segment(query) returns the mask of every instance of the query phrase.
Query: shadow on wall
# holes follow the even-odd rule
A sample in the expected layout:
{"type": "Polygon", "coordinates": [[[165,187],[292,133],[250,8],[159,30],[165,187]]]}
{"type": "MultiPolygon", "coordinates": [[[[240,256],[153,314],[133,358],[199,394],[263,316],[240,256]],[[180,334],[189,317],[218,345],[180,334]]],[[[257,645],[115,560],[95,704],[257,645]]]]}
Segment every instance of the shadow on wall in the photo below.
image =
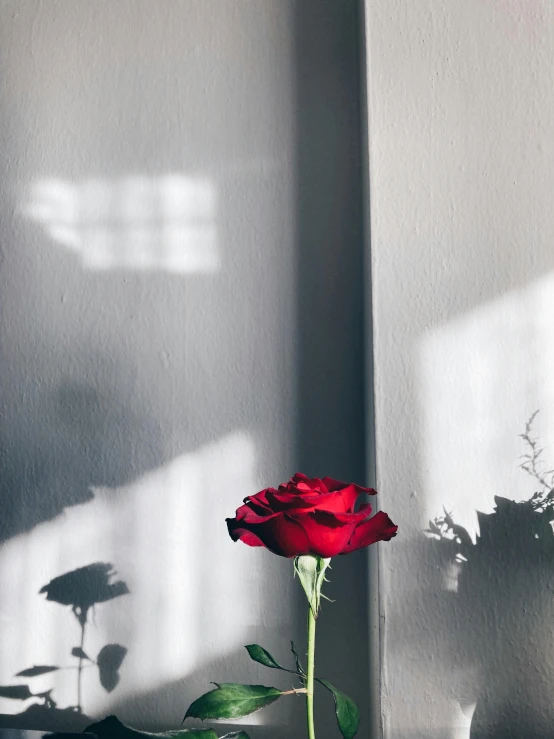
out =
{"type": "MultiPolygon", "coordinates": [[[[295,3],[295,58],[297,158],[296,207],[296,280],[298,336],[297,376],[298,424],[296,468],[311,476],[329,475],[344,480],[365,480],[369,472],[366,465],[365,388],[372,388],[373,378],[368,376],[364,358],[371,322],[365,323],[365,265],[362,124],[361,94],[364,76],[361,72],[362,4],[354,0],[305,0],[295,3]]],[[[358,702],[361,718],[360,732],[367,731],[369,682],[367,551],[334,558],[327,595],[336,603],[326,603],[318,623],[318,668],[358,702]]],[[[332,736],[336,730],[332,713],[321,700],[316,711],[317,736],[332,736]]],[[[305,606],[302,597],[298,603],[298,622],[303,622],[305,606]]]]}
{"type": "MultiPolygon", "coordinates": [[[[109,710],[127,725],[146,731],[160,731],[159,721],[156,717],[162,711],[169,726],[179,727],[188,706],[198,697],[212,688],[212,680],[248,683],[256,682],[273,685],[283,690],[290,690],[291,683],[286,676],[278,675],[267,676],[267,670],[259,669],[260,675],[253,678],[251,662],[245,649],[240,648],[218,659],[207,661],[197,670],[160,688],[135,693],[131,696],[116,700],[109,710]]],[[[77,705],[62,708],[52,699],[51,691],[32,692],[28,680],[58,669],[64,668],[37,665],[18,674],[22,681],[14,685],[0,686],[0,697],[27,704],[22,713],[11,715],[0,715],[0,728],[52,731],[82,731],[94,721],[79,709],[77,705]]],[[[253,715],[233,724],[211,722],[219,736],[244,727],[251,739],[280,739],[291,725],[305,725],[304,696],[290,696],[276,705],[264,709],[263,716],[253,715]]],[[[102,660],[101,652],[95,662],[90,659],[84,667],[97,670],[104,689],[109,691],[119,677],[119,671],[127,650],[118,645],[105,645],[104,652],[110,649],[113,653],[102,660]]],[[[189,718],[183,728],[207,728],[211,725],[189,718]]],[[[258,642],[268,637],[263,629],[254,630],[253,641],[258,642]]],[[[333,709],[328,711],[330,723],[335,721],[333,709]]],[[[283,637],[281,646],[286,647],[287,643],[283,637]]],[[[77,658],[77,646],[72,655],[77,658]]]]}
{"type": "Polygon", "coordinates": [[[458,680],[450,679],[451,695],[472,718],[470,736],[474,739],[522,739],[526,737],[553,737],[554,709],[552,705],[552,692],[554,669],[554,648],[551,625],[554,618],[554,476],[540,462],[540,450],[531,430],[531,419],[523,436],[529,447],[522,467],[534,477],[539,490],[528,500],[517,502],[499,496],[495,497],[495,510],[488,514],[478,512],[479,533],[474,542],[466,529],[455,522],[448,512],[429,522],[428,560],[434,561],[443,577],[443,589],[435,595],[437,607],[425,625],[426,631],[443,634],[440,651],[432,655],[438,664],[448,664],[458,680]]]}
{"type": "Polygon", "coordinates": [[[49,391],[40,386],[28,390],[24,405],[31,403],[33,423],[21,423],[3,427],[1,434],[0,491],[3,512],[0,533],[1,539],[6,540],[60,514],[68,506],[81,504],[93,499],[92,486],[120,486],[162,462],[157,425],[148,418],[140,417],[108,389],[99,390],[82,381],[74,382],[63,380],[56,389],[49,391]]]}
{"type": "MultiPolygon", "coordinates": [[[[161,708],[169,718],[168,723],[175,727],[179,726],[189,705],[200,696],[213,688],[212,681],[270,685],[283,690],[290,690],[293,682],[284,676],[260,667],[253,668],[245,648],[241,647],[226,655],[224,660],[219,658],[205,662],[200,668],[183,678],[164,685],[161,689],[149,690],[115,702],[113,712],[127,725],[138,726],[147,731],[160,730],[154,717],[161,708]]],[[[292,695],[280,699],[277,703],[234,723],[216,722],[203,722],[190,718],[183,724],[184,729],[212,727],[220,737],[228,732],[244,729],[251,739],[279,739],[290,733],[290,726],[305,727],[305,697],[292,695]]],[[[252,643],[267,643],[267,630],[254,628],[252,643]]],[[[285,664],[292,664],[290,653],[287,658],[288,644],[284,637],[279,652],[285,664]]],[[[331,724],[336,721],[332,708],[328,717],[331,724]]]]}
{"type": "Polygon", "coordinates": [[[26,702],[26,707],[20,714],[0,716],[0,727],[46,730],[66,730],[84,729],[91,720],[82,711],[83,697],[82,679],[84,670],[97,669],[100,683],[106,692],[111,693],[120,682],[120,669],[127,652],[126,647],[113,643],[104,645],[95,657],[90,657],[85,650],[85,638],[90,615],[98,604],[104,603],[129,593],[126,582],[113,580],[115,573],[111,564],[97,562],[58,576],[40,589],[40,594],[45,594],[47,600],[70,607],[80,626],[80,643],[71,649],[71,656],[77,663],[68,666],[50,665],[34,665],[20,671],[14,678],[31,680],[31,684],[21,681],[11,685],[0,685],[0,697],[8,700],[26,702]],[[63,708],[59,707],[52,694],[52,689],[36,690],[32,685],[34,679],[60,670],[70,670],[75,672],[76,704],[63,708]]]}
{"type": "MultiPolygon", "coordinates": [[[[0,190],[3,235],[0,301],[2,310],[1,350],[6,364],[0,399],[4,422],[0,436],[2,576],[8,582],[10,567],[63,562],[71,535],[71,568],[93,559],[117,561],[133,596],[119,601],[111,626],[128,649],[114,711],[154,730],[178,724],[183,706],[226,669],[213,655],[219,651],[238,680],[232,658],[244,630],[267,646],[268,618],[273,635],[296,619],[303,640],[305,609],[300,590],[268,594],[267,578],[284,581],[285,562],[267,562],[214,545],[222,561],[218,569],[200,555],[211,535],[224,537],[223,510],[230,515],[243,494],[296,471],[363,481],[364,463],[362,224],[357,0],[308,0],[302,3],[260,3],[257,15],[220,3],[143,4],[124,4],[99,15],[87,2],[65,2],[62,26],[48,9],[19,4],[12,42],[2,45],[4,68],[18,80],[17,106],[4,105],[3,111],[0,190]],[[212,453],[220,440],[243,431],[248,444],[235,445],[231,456],[212,453]],[[207,608],[217,597],[234,607],[236,628],[222,622],[221,609],[207,608]],[[27,56],[37,61],[32,74],[25,67],[27,56]],[[297,619],[284,603],[298,603],[297,619]],[[30,42],[29,26],[41,30],[30,42]],[[133,662],[139,643],[143,661],[133,662]],[[144,13],[151,19],[145,34],[144,13]]],[[[367,680],[366,559],[362,551],[336,563],[329,595],[337,599],[321,620],[320,668],[363,704],[367,680]]],[[[5,634],[24,630],[13,621],[29,614],[24,576],[4,604],[5,634]]],[[[43,729],[80,728],[79,712],[51,705],[43,729]]],[[[62,644],[57,621],[48,634],[54,647],[62,644]]],[[[86,706],[104,707],[85,693],[86,706]]],[[[329,705],[329,736],[336,732],[329,705]]],[[[20,725],[36,725],[28,714],[20,725]]],[[[25,650],[17,643],[10,656],[25,650]]]]}

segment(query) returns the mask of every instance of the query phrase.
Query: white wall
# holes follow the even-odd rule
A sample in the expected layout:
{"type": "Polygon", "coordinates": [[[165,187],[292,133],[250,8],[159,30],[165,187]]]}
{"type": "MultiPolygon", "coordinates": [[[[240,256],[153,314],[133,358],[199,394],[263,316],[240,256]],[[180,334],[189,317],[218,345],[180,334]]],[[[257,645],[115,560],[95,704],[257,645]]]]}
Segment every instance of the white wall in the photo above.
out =
{"type": "MultiPolygon", "coordinates": [[[[128,649],[117,690],[105,694],[93,669],[84,676],[83,709],[92,718],[111,712],[140,728],[177,727],[190,701],[209,688],[210,679],[290,682],[249,665],[242,645],[258,640],[286,660],[290,638],[303,639],[305,610],[288,562],[229,541],[224,522],[245,495],[286,478],[296,470],[356,479],[363,477],[363,356],[357,3],[338,0],[296,3],[285,0],[106,0],[6,0],[0,6],[0,293],[2,514],[0,518],[0,686],[29,683],[34,693],[51,688],[60,710],[76,703],[74,669],[25,680],[14,675],[34,665],[75,666],[69,654],[80,638],[73,613],[37,593],[51,578],[96,561],[112,562],[131,593],[98,607],[84,647],[94,655],[105,642],[118,642],[128,649]]],[[[319,664],[333,681],[358,697],[366,721],[367,639],[365,556],[337,564],[330,594],[338,599],[321,620],[319,664]]],[[[80,728],[84,721],[72,713],[21,713],[36,703],[0,697],[1,724],[43,729],[80,728]]],[[[260,736],[281,735],[302,715],[301,701],[292,700],[297,713],[281,708],[256,716],[260,736]]],[[[321,714],[321,737],[335,734],[331,704],[321,714]]]]}
{"type": "Polygon", "coordinates": [[[493,723],[510,720],[516,736],[549,736],[554,719],[551,702],[554,655],[551,640],[553,574],[501,563],[512,552],[525,556],[525,537],[510,541],[482,564],[482,586],[467,603],[436,549],[421,532],[445,505],[474,537],[478,530],[476,511],[492,512],[494,494],[521,501],[536,488],[517,466],[524,449],[518,436],[531,412],[540,407],[537,430],[546,446],[545,457],[554,461],[554,384],[552,376],[552,334],[554,327],[554,6],[549,2],[459,0],[367,0],[370,107],[371,237],[373,279],[377,470],[383,506],[400,526],[397,540],[381,549],[382,718],[386,739],[405,737],[466,737],[476,701],[484,727],[482,736],[506,736],[493,723]],[[493,587],[501,600],[492,600],[488,588],[493,587]]]}

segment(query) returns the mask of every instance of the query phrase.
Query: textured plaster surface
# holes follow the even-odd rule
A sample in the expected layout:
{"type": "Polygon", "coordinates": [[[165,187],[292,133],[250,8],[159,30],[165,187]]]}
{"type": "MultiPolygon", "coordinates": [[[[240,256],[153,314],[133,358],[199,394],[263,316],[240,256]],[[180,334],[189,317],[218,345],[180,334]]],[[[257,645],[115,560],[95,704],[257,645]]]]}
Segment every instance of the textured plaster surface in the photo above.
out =
{"type": "MultiPolygon", "coordinates": [[[[481,587],[474,589],[469,603],[459,591],[457,577],[425,539],[421,531],[446,506],[474,538],[478,531],[476,511],[492,512],[494,494],[520,501],[536,488],[517,467],[523,448],[518,436],[531,413],[538,408],[537,431],[545,445],[547,461],[554,459],[552,336],[554,325],[554,7],[550,2],[395,0],[371,0],[367,3],[370,106],[371,232],[373,282],[377,465],[381,503],[401,528],[397,540],[381,549],[382,720],[385,737],[466,737],[475,703],[491,725],[513,710],[520,723],[513,736],[551,736],[554,719],[551,703],[554,656],[550,634],[552,619],[551,571],[501,567],[508,552],[518,552],[525,561],[525,532],[518,532],[480,564],[481,587]]],[[[482,736],[509,736],[505,733],[485,730],[482,736]]]]}
{"type": "MultiPolygon", "coordinates": [[[[305,608],[289,562],[229,541],[224,521],[248,494],[286,479],[298,468],[309,474],[359,479],[364,477],[362,278],[357,2],[292,2],[288,0],[12,0],[0,3],[0,323],[1,381],[0,685],[29,684],[33,693],[50,690],[60,710],[76,703],[74,646],[79,643],[79,626],[70,608],[46,600],[37,591],[55,576],[95,562],[111,562],[131,593],[98,606],[87,629],[85,651],[95,656],[104,644],[115,641],[128,649],[117,688],[109,695],[100,686],[95,668],[84,671],[82,709],[93,718],[113,712],[139,729],[177,728],[189,703],[208,689],[210,680],[234,680],[291,687],[288,678],[250,663],[242,645],[258,641],[286,662],[291,637],[303,644],[305,608]],[[15,674],[36,664],[68,668],[27,680],[15,674]]],[[[359,700],[365,722],[367,682],[366,570],[364,553],[336,565],[320,633],[319,670],[359,700]]],[[[302,715],[301,698],[253,717],[252,737],[288,736],[302,715]]],[[[8,725],[39,699],[17,701],[0,692],[0,723],[8,725]]],[[[46,714],[37,729],[83,728],[78,715],[46,714]]],[[[335,735],[332,700],[320,712],[321,737],[335,735]]]]}

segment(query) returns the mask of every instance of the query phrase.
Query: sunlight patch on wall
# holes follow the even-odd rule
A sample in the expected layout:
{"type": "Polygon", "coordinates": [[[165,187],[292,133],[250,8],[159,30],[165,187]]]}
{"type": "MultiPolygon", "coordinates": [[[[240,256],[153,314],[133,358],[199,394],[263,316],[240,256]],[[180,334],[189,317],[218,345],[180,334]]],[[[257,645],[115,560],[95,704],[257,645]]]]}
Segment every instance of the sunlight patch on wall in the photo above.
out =
{"type": "MultiPolygon", "coordinates": [[[[258,556],[253,568],[252,549],[234,544],[226,533],[225,517],[233,514],[245,492],[258,489],[254,476],[255,452],[251,437],[239,431],[181,456],[119,489],[97,488],[93,501],[69,508],[56,518],[0,546],[0,584],[3,595],[0,607],[0,639],[3,657],[0,667],[0,686],[29,685],[34,694],[49,690],[59,709],[77,705],[77,659],[71,653],[79,644],[81,629],[70,604],[75,602],[75,588],[69,604],[63,605],[63,596],[48,600],[39,591],[53,578],[97,562],[112,563],[116,573],[113,581],[123,581],[130,591],[96,603],[90,613],[83,650],[94,661],[105,644],[117,644],[127,649],[113,693],[101,687],[97,668],[89,665],[82,676],[83,711],[90,716],[103,716],[120,700],[150,692],[191,675],[190,690],[204,693],[218,673],[212,665],[209,677],[197,671],[241,649],[251,624],[264,622],[265,606],[259,593],[266,563],[258,556]],[[43,675],[17,677],[17,673],[37,665],[51,665],[63,668],[43,675]],[[227,617],[232,602],[232,618],[227,617]]],[[[18,700],[3,696],[0,688],[0,713],[18,714],[40,699],[18,700]]],[[[185,708],[186,694],[181,690],[176,715],[185,708]]]]}
{"type": "Polygon", "coordinates": [[[554,274],[550,274],[524,288],[511,292],[429,332],[422,341],[419,354],[419,378],[425,487],[423,491],[425,516],[422,526],[446,509],[455,512],[455,519],[474,536],[478,532],[476,509],[488,513],[493,510],[495,495],[517,500],[527,499],[538,487],[518,466],[526,449],[519,435],[524,431],[525,423],[535,410],[541,409],[536,421],[536,431],[545,446],[545,461],[554,467],[554,345],[554,274]]]}
{"type": "Polygon", "coordinates": [[[179,274],[214,272],[220,265],[217,243],[215,187],[207,178],[172,173],[155,177],[130,176],[115,180],[89,179],[76,182],[53,178],[39,179],[32,184],[22,206],[23,214],[41,226],[53,241],[79,256],[84,267],[93,270],[125,269],[136,270],[160,270],[179,274]]]}

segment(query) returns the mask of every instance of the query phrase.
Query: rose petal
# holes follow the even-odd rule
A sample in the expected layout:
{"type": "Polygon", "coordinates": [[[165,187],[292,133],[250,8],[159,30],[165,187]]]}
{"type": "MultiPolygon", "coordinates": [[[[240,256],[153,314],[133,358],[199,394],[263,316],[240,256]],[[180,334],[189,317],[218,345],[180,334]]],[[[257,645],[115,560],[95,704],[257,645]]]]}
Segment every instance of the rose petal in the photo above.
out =
{"type": "Polygon", "coordinates": [[[276,511],[286,511],[291,514],[294,510],[309,512],[305,509],[314,510],[326,510],[330,512],[348,512],[351,499],[355,502],[357,495],[352,485],[350,494],[343,495],[343,491],[338,491],[334,493],[323,493],[297,494],[289,492],[268,492],[267,498],[269,509],[276,511]]]}
{"type": "Polygon", "coordinates": [[[357,499],[359,495],[359,491],[355,484],[351,484],[336,492],[342,496],[344,507],[345,512],[353,512],[357,499]]]}
{"type": "Polygon", "coordinates": [[[244,506],[236,510],[240,510],[243,508],[247,508],[253,511],[259,515],[267,515],[273,512],[270,507],[259,503],[259,501],[252,500],[246,499],[244,506]]]}
{"type": "Polygon", "coordinates": [[[302,473],[295,473],[291,479],[287,483],[279,485],[279,490],[286,492],[292,492],[297,491],[301,493],[312,491],[326,493],[328,490],[319,478],[309,478],[302,473]]]}
{"type": "Polygon", "coordinates": [[[259,535],[266,544],[267,547],[277,554],[288,558],[303,554],[308,554],[310,551],[310,541],[303,528],[300,524],[297,518],[293,518],[285,513],[281,513],[276,515],[265,523],[260,525],[256,531],[261,530],[259,535]]]}
{"type": "Polygon", "coordinates": [[[346,554],[365,547],[382,540],[389,540],[396,535],[398,528],[391,520],[385,512],[380,511],[374,516],[358,524],[355,529],[350,540],[340,554],[346,554]]]}
{"type": "Polygon", "coordinates": [[[368,518],[372,510],[371,504],[362,504],[357,512],[329,512],[318,509],[316,512],[322,514],[331,513],[331,517],[328,518],[320,517],[323,522],[330,526],[336,526],[340,525],[353,524],[357,525],[368,518]]]}
{"type": "Polygon", "coordinates": [[[277,513],[262,522],[251,523],[244,520],[227,519],[229,533],[234,540],[240,539],[251,546],[264,546],[275,554],[289,558],[302,554],[308,554],[310,550],[310,542],[302,526],[295,520],[283,513],[277,513]],[[262,544],[251,544],[252,539],[249,534],[262,544]]]}
{"type": "Polygon", "coordinates": [[[267,488],[260,491],[254,495],[246,497],[243,502],[247,504],[251,504],[256,505],[263,507],[268,507],[268,501],[267,497],[268,493],[273,492],[277,492],[272,488],[267,488]]]}
{"type": "Polygon", "coordinates": [[[271,512],[263,514],[259,514],[247,505],[244,505],[236,511],[236,519],[246,524],[261,524],[279,514],[271,512]]]}
{"type": "Polygon", "coordinates": [[[265,547],[264,543],[251,531],[240,526],[236,520],[237,519],[226,519],[229,533],[234,542],[235,541],[239,540],[252,547],[265,547]]]}
{"type": "MultiPolygon", "coordinates": [[[[334,491],[346,488],[350,484],[328,477],[324,477],[322,481],[329,491],[334,491]]],[[[363,493],[373,495],[378,494],[376,490],[372,488],[367,488],[354,483],[353,484],[358,494],[363,493]]]]}
{"type": "Polygon", "coordinates": [[[277,492],[271,488],[267,488],[252,496],[247,496],[244,500],[244,505],[237,509],[236,514],[237,519],[242,519],[246,517],[250,518],[252,514],[256,514],[258,516],[265,516],[272,515],[274,512],[268,503],[267,496],[272,491],[277,492]]]}
{"type": "Polygon", "coordinates": [[[305,531],[309,539],[309,552],[326,558],[335,556],[341,552],[347,544],[356,526],[356,521],[348,522],[341,521],[339,517],[349,514],[336,514],[329,512],[317,510],[302,516],[297,515],[297,520],[305,531]]]}
{"type": "Polygon", "coordinates": [[[313,508],[321,496],[317,494],[306,494],[304,495],[297,492],[289,492],[280,491],[268,494],[268,503],[271,508],[279,511],[300,508],[313,508]]]}

